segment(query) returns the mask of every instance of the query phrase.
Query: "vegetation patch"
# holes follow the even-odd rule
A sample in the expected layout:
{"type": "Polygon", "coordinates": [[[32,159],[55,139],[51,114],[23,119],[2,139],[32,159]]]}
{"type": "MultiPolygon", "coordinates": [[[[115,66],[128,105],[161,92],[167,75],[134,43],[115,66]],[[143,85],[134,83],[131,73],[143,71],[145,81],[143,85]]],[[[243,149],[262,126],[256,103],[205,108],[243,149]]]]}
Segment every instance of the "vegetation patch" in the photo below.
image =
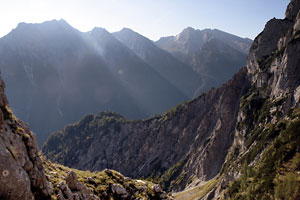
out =
{"type": "Polygon", "coordinates": [[[228,199],[290,199],[288,198],[282,198],[289,196],[292,200],[300,197],[299,189],[300,181],[299,169],[300,137],[300,119],[294,115],[292,120],[286,121],[282,120],[271,126],[261,133],[259,137],[255,139],[257,143],[245,156],[241,161],[243,166],[241,177],[235,181],[231,183],[225,194],[228,199]],[[259,152],[261,148],[266,149],[255,166],[248,166],[250,163],[259,152]],[[271,143],[266,142],[269,138],[273,138],[271,143]],[[291,186],[287,189],[288,185],[297,185],[295,186],[291,186]]]}
{"type": "MultiPolygon", "coordinates": [[[[154,189],[156,185],[151,182],[143,180],[136,180],[126,177],[125,177],[118,172],[113,170],[104,170],[100,172],[81,171],[79,170],[69,168],[59,164],[52,163],[44,158],[42,156],[43,163],[47,176],[48,181],[50,181],[53,187],[54,193],[52,199],[56,200],[60,189],[58,188],[59,183],[64,182],[68,172],[73,170],[77,175],[78,181],[86,186],[97,196],[102,200],[120,199],[112,192],[111,187],[114,184],[120,185],[122,187],[130,194],[133,199],[143,199],[147,200],[154,199],[160,199],[156,190],[154,189]]],[[[168,199],[171,197],[166,195],[166,198],[168,199]]]]}
{"type": "Polygon", "coordinates": [[[206,195],[217,185],[218,181],[217,179],[213,179],[203,184],[195,187],[191,189],[188,189],[182,192],[175,193],[174,195],[174,199],[177,200],[191,200],[200,199],[204,197],[206,195]]]}

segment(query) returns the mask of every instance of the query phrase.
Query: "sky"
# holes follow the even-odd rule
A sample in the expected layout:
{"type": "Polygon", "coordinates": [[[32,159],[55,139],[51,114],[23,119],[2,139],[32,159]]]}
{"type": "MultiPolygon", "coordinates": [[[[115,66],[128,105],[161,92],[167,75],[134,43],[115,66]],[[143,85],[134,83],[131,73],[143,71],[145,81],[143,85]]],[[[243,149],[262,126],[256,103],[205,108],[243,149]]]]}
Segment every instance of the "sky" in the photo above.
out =
{"type": "Polygon", "coordinates": [[[155,41],[164,36],[175,35],[179,33],[186,27],[192,27],[196,29],[214,28],[243,37],[254,39],[256,35],[262,31],[265,24],[268,20],[274,17],[279,18],[284,18],[284,13],[290,0],[0,0],[0,38],[7,34],[21,22],[32,23],[39,23],[55,19],[64,19],[72,26],[77,29],[84,32],[92,30],[95,27],[101,27],[111,32],[119,31],[124,27],[130,28],[135,31],[155,41]]]}

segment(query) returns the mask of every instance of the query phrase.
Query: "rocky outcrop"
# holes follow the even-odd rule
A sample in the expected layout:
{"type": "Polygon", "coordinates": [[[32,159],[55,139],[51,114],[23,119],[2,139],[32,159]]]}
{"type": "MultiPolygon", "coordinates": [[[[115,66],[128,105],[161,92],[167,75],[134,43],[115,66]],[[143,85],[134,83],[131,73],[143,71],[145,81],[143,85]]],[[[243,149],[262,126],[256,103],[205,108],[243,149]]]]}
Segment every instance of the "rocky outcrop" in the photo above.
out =
{"type": "Polygon", "coordinates": [[[66,177],[66,182],[61,182],[58,186],[60,190],[58,194],[58,198],[59,200],[63,200],[67,199],[68,200],[79,199],[96,200],[100,200],[100,198],[93,194],[91,190],[90,190],[84,185],[80,183],[77,179],[77,175],[75,172],[71,171],[69,171],[66,177]]]}
{"type": "Polygon", "coordinates": [[[4,83],[0,79],[0,158],[0,199],[7,200],[17,200],[22,199],[26,200],[39,199],[49,199],[52,192],[51,188],[46,178],[41,159],[40,159],[36,142],[35,136],[29,129],[27,125],[16,118],[10,110],[4,91],[4,83]]]}
{"type": "Polygon", "coordinates": [[[42,160],[46,170],[47,178],[51,183],[53,185],[54,191],[53,197],[59,200],[98,200],[102,199],[106,200],[111,199],[121,199],[132,200],[136,199],[155,200],[170,200],[174,198],[171,195],[164,192],[160,186],[144,180],[135,180],[124,176],[113,170],[106,169],[100,172],[79,171],[75,169],[71,169],[61,165],[52,163],[44,159],[42,160]]]}

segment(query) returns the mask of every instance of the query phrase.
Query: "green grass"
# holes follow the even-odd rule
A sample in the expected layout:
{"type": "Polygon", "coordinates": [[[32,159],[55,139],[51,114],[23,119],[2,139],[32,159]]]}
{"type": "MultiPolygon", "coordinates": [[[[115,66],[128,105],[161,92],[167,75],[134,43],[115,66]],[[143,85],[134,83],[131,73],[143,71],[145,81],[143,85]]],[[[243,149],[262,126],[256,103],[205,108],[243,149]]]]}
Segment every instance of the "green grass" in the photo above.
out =
{"type": "Polygon", "coordinates": [[[218,181],[217,179],[213,179],[204,184],[203,185],[197,186],[191,189],[188,189],[184,191],[176,193],[174,195],[175,200],[191,200],[200,199],[204,197],[206,195],[217,185],[218,181]]]}

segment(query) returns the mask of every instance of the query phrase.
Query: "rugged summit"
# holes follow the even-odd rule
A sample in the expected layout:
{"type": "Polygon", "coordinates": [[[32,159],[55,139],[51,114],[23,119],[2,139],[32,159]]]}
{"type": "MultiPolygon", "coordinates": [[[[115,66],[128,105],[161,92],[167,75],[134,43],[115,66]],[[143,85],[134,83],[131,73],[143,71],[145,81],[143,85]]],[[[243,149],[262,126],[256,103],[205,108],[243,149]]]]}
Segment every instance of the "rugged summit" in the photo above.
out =
{"type": "Polygon", "coordinates": [[[189,102],[182,104],[160,116],[156,116],[142,121],[129,121],[114,113],[102,113],[87,116],[77,123],[68,126],[51,136],[43,148],[43,152],[50,158],[61,163],[83,169],[100,169],[108,166],[135,177],[146,176],[162,183],[166,188],[176,191],[187,188],[184,192],[175,194],[176,199],[299,199],[300,161],[300,122],[299,118],[300,92],[300,21],[300,0],[292,0],[288,7],[285,19],[272,19],[267,23],[263,32],[257,36],[250,49],[246,68],[242,68],[232,79],[218,89],[214,89],[189,102]]]}
{"type": "Polygon", "coordinates": [[[250,39],[244,39],[216,29],[212,29],[196,30],[190,27],[188,27],[179,34],[175,36],[164,37],[155,42],[156,45],[173,55],[175,57],[179,59],[197,73],[202,76],[202,84],[199,86],[200,90],[206,89],[213,85],[214,87],[219,86],[232,78],[232,77],[240,68],[245,66],[246,58],[252,42],[250,39]]]}

